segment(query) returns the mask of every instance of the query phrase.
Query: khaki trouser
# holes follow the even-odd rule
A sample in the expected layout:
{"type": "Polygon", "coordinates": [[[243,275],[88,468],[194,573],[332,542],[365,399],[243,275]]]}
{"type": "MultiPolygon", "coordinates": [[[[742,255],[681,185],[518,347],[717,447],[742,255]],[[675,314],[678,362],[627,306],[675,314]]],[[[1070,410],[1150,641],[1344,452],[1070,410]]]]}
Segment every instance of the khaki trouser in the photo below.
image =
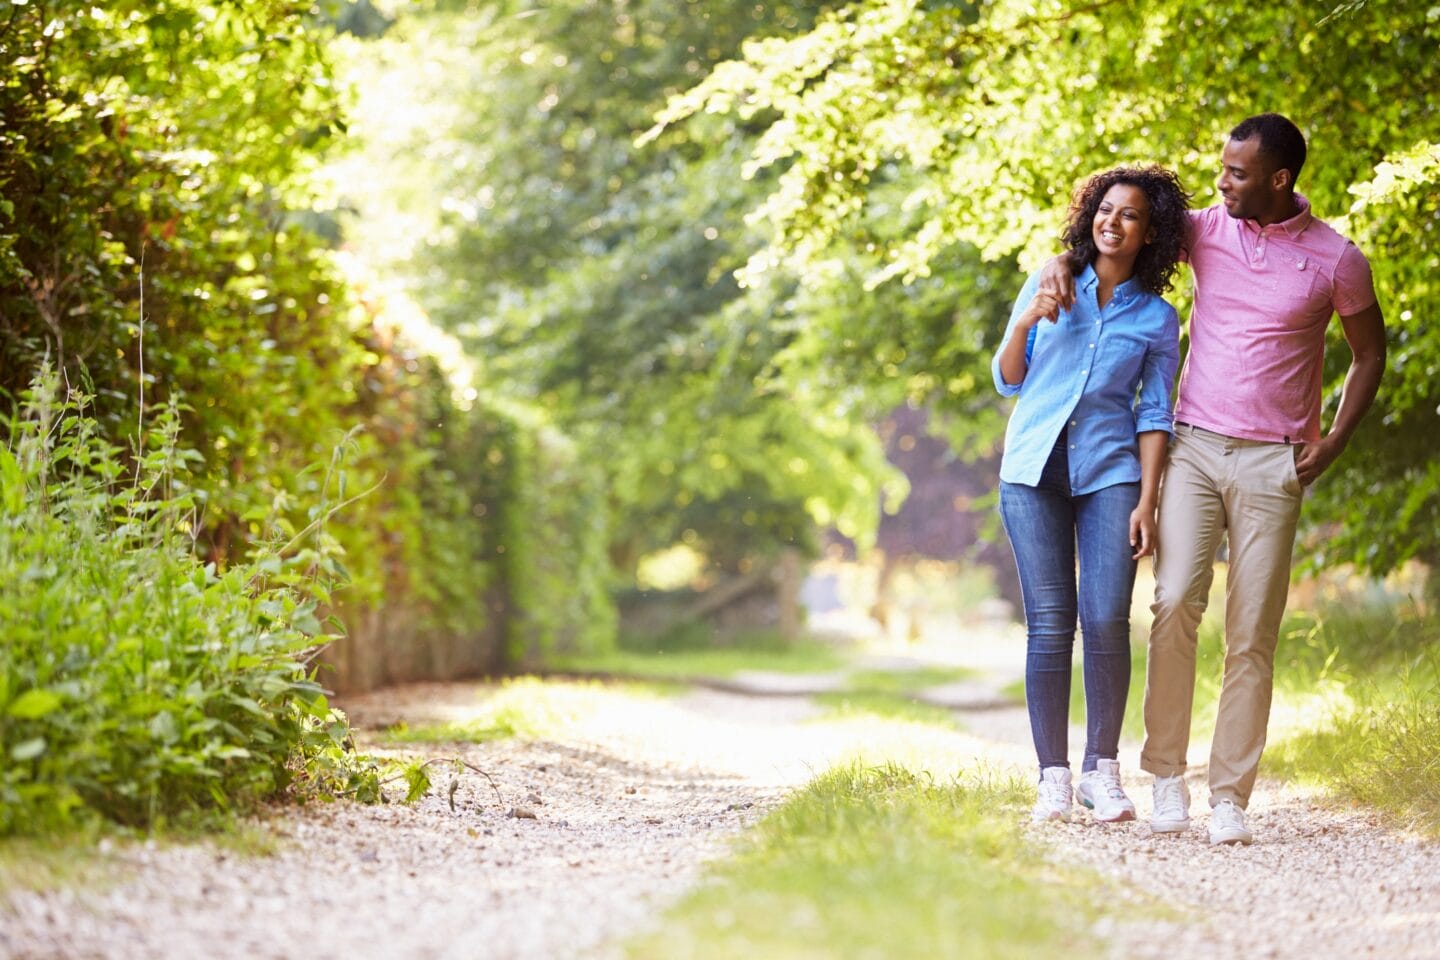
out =
{"type": "Polygon", "coordinates": [[[1213,566],[1220,539],[1228,529],[1229,551],[1226,591],[1224,675],[1209,765],[1210,803],[1226,799],[1246,807],[1265,742],[1271,701],[1275,649],[1287,599],[1294,539],[1303,493],[1294,467],[1295,447],[1285,444],[1240,440],[1181,424],[1176,426],[1160,497],[1155,571],[1156,581],[1144,707],[1146,735],[1140,766],[1158,776],[1174,776],[1185,771],[1195,682],[1197,633],[1213,578],[1213,566]]]}

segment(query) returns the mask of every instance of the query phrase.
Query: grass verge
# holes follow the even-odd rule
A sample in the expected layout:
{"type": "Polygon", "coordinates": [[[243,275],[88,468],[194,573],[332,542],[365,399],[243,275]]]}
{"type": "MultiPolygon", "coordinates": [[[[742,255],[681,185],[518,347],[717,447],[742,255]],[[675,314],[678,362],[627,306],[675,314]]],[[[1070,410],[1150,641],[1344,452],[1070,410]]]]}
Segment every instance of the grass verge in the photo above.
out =
{"type": "Polygon", "coordinates": [[[938,726],[947,729],[959,729],[960,725],[953,712],[946,708],[923,702],[905,694],[860,690],[817,694],[811,699],[825,708],[818,719],[826,721],[859,717],[872,717],[938,726]]]}
{"type": "MultiPolygon", "coordinates": [[[[1313,699],[1324,708],[1267,748],[1261,773],[1318,786],[1337,801],[1365,804],[1380,812],[1391,824],[1440,840],[1440,626],[1431,617],[1417,633],[1422,640],[1418,654],[1403,661],[1382,652],[1360,675],[1330,682],[1331,697],[1313,699]]],[[[1331,671],[1337,670],[1338,654],[1329,661],[1331,671]]],[[[1403,621],[1394,625],[1404,630],[1403,621]]]]}
{"type": "MultiPolygon", "coordinates": [[[[1274,699],[1261,775],[1315,786],[1340,803],[1361,803],[1376,809],[1393,824],[1440,840],[1440,651],[1440,617],[1417,609],[1413,603],[1383,596],[1378,599],[1337,598],[1309,610],[1292,610],[1282,624],[1275,663],[1274,699]]],[[[1224,668],[1222,569],[1199,633],[1196,658],[1196,683],[1191,733],[1192,742],[1207,742],[1213,733],[1224,668]]],[[[1146,662],[1144,642],[1135,645],[1124,732],[1132,742],[1143,736],[1143,704],[1146,662]]],[[[1072,680],[1071,721],[1082,725],[1086,715],[1079,659],[1072,680]]],[[[1011,690],[1023,698],[1023,682],[1011,690]]]]}
{"type": "Polygon", "coordinates": [[[714,869],[709,881],[672,908],[660,930],[629,945],[631,960],[702,960],[760,956],[769,959],[898,957],[995,958],[1040,956],[1074,942],[1081,929],[1099,915],[1099,908],[1082,892],[1096,887],[1074,883],[1040,855],[1021,833],[1019,810],[1028,792],[1018,781],[959,779],[944,785],[895,765],[869,766],[854,764],[822,775],[764,819],[743,840],[737,855],[714,869]]]}
{"type": "Polygon", "coordinates": [[[90,891],[105,890],[133,878],[135,869],[131,851],[140,846],[201,844],[241,856],[256,857],[272,856],[282,848],[284,842],[261,821],[227,815],[215,810],[208,819],[143,831],[114,824],[93,821],[66,832],[37,836],[15,836],[0,838],[0,914],[9,895],[21,891],[41,893],[62,888],[83,888],[90,891]]]}
{"type": "Polygon", "coordinates": [[[673,680],[678,681],[706,677],[731,677],[743,671],[760,671],[796,674],[831,672],[843,668],[846,662],[844,655],[833,647],[818,643],[801,641],[787,646],[761,647],[736,646],[705,649],[660,649],[650,652],[620,650],[604,654],[551,658],[550,667],[554,672],[673,680]]]}
{"type": "Polygon", "coordinates": [[[477,743],[515,737],[527,739],[558,739],[583,728],[602,712],[620,712],[673,693],[677,688],[661,684],[580,682],[547,680],[534,677],[522,677],[505,681],[494,694],[477,702],[468,714],[445,723],[412,726],[400,724],[385,730],[384,739],[393,744],[422,743],[477,743]]]}

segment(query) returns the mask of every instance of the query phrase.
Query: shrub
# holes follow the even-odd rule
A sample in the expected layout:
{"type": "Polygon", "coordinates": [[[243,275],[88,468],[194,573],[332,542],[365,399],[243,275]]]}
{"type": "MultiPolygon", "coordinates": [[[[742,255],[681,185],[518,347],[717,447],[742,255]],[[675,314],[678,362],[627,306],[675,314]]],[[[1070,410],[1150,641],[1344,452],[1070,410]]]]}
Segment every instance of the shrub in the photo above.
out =
{"type": "MultiPolygon", "coordinates": [[[[260,548],[248,561],[223,570],[200,562],[193,548],[205,497],[187,484],[187,465],[198,456],[179,445],[179,412],[173,404],[162,409],[133,457],[103,439],[77,393],[60,403],[55,374],[39,377],[9,425],[9,446],[0,449],[0,794],[0,834],[40,832],[98,818],[145,826],[209,809],[242,807],[294,785],[308,792],[346,790],[375,797],[377,774],[345,749],[349,728],[331,708],[306,663],[330,637],[315,611],[328,600],[326,540],[313,529],[285,545],[260,548]]],[[[318,527],[328,513],[324,503],[314,509],[318,527]]]]}

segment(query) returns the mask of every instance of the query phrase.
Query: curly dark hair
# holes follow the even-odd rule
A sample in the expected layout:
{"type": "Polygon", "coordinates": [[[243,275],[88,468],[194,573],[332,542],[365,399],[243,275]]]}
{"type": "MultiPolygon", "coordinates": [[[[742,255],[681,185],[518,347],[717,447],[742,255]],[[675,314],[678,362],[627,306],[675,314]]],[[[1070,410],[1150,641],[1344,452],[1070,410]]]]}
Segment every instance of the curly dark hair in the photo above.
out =
{"type": "Polygon", "coordinates": [[[1174,172],[1158,165],[1118,167],[1092,175],[1079,185],[1072,198],[1062,239],[1069,252],[1071,271],[1077,275],[1095,260],[1097,253],[1092,234],[1093,223],[1102,199],[1113,185],[1122,184],[1138,187],[1146,194],[1150,207],[1150,227],[1154,232],[1154,240],[1143,247],[1135,260],[1134,277],[1143,289],[1154,294],[1164,294],[1171,285],[1185,236],[1186,216],[1190,197],[1174,172]]]}

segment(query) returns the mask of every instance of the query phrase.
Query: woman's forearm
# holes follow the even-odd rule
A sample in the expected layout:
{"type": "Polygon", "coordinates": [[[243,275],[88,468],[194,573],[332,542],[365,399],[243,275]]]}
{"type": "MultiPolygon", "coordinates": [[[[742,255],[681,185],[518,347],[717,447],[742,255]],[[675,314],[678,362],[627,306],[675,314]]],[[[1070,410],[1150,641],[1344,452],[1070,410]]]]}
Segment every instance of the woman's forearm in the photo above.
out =
{"type": "Polygon", "coordinates": [[[1140,498],[1141,504],[1153,509],[1157,504],[1161,476],[1165,465],[1169,435],[1166,431],[1157,430],[1140,433],[1138,437],[1141,472],[1141,485],[1140,498]]]}
{"type": "Polygon", "coordinates": [[[1026,356],[1027,338],[1028,330],[1016,329],[1001,349],[999,355],[999,365],[1001,374],[1006,384],[1014,386],[1022,383],[1028,371],[1026,356]]]}

